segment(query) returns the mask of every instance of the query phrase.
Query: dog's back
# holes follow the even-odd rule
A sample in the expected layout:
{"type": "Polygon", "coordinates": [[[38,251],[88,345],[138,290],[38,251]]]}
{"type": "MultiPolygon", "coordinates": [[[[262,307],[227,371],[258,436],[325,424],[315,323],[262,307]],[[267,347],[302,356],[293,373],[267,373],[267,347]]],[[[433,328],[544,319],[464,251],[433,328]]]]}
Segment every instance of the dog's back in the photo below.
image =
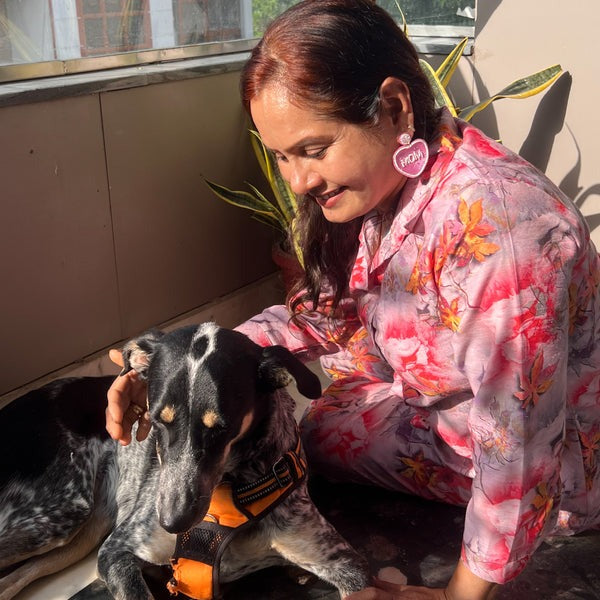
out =
{"type": "Polygon", "coordinates": [[[10,598],[33,579],[60,570],[85,555],[108,533],[112,524],[116,475],[114,458],[115,442],[109,439],[105,429],[106,392],[113,377],[89,377],[58,380],[16,399],[0,411],[0,555],[0,569],[9,569],[21,561],[27,561],[0,579],[0,599],[10,598]]]}

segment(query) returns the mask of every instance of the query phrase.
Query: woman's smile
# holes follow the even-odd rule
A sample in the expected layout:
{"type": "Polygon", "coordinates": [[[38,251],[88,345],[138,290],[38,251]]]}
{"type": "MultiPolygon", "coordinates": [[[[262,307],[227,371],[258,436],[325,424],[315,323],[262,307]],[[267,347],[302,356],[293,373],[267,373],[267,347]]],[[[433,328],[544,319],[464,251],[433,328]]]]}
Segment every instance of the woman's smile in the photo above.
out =
{"type": "Polygon", "coordinates": [[[331,209],[337,202],[339,200],[346,189],[345,187],[341,187],[327,193],[316,195],[318,194],[309,193],[308,196],[314,199],[322,208],[326,208],[331,209]]]}

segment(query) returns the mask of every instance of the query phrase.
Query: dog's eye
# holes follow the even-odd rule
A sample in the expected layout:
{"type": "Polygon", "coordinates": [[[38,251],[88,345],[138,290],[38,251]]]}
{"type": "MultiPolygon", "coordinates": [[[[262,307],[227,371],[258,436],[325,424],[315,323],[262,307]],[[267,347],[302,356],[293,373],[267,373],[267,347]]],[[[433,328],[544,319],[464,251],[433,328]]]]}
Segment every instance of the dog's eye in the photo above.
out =
{"type": "Polygon", "coordinates": [[[218,429],[222,427],[223,423],[221,418],[216,411],[208,409],[201,417],[201,420],[204,426],[208,429],[218,429]]]}
{"type": "Polygon", "coordinates": [[[173,422],[175,418],[176,413],[174,405],[166,405],[161,411],[159,415],[160,420],[165,424],[169,424],[173,422]]]}

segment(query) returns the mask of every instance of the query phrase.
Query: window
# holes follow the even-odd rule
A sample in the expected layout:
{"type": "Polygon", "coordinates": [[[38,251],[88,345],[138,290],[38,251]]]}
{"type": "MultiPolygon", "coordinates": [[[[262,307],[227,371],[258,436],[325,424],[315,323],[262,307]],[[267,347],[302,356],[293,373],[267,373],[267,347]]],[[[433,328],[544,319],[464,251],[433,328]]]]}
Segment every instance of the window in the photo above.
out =
{"type": "MultiPolygon", "coordinates": [[[[463,0],[399,0],[398,2],[407,20],[411,25],[432,26],[461,26],[472,27],[475,1],[463,0]]],[[[394,15],[398,15],[398,9],[395,0],[378,0],[377,3],[394,15]]]]}
{"type": "Polygon", "coordinates": [[[81,56],[93,56],[151,48],[150,14],[146,3],[141,0],[77,0],[78,25],[80,42],[81,56]]]}
{"type": "MultiPolygon", "coordinates": [[[[1,0],[0,5],[0,82],[163,61],[199,56],[245,51],[252,47],[270,20],[293,4],[293,0],[1,0]]],[[[419,48],[419,40],[435,36],[456,36],[472,35],[474,0],[401,0],[400,4],[409,23],[411,37],[419,48]]],[[[400,20],[395,0],[378,0],[379,4],[400,20]]]]}

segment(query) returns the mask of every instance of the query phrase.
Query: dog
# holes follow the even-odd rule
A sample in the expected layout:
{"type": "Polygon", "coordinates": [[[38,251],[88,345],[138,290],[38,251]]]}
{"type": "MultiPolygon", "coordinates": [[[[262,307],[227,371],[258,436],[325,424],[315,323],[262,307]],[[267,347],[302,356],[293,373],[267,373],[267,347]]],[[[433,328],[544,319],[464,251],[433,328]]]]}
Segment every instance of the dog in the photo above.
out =
{"type": "Polygon", "coordinates": [[[61,379],[16,399],[0,411],[0,600],[8,600],[35,579],[59,571],[83,558],[96,547],[114,526],[116,511],[114,504],[118,477],[116,466],[116,443],[108,437],[105,427],[106,393],[115,377],[61,379]]]}
{"type": "MultiPolygon", "coordinates": [[[[152,598],[141,569],[145,563],[164,565],[171,561],[180,538],[207,518],[213,492],[225,483],[233,489],[245,490],[271,472],[278,483],[282,456],[293,455],[300,464],[306,459],[298,443],[293,400],[285,389],[293,377],[301,393],[314,399],[320,395],[319,379],[283,346],[261,348],[241,333],[208,323],[167,332],[151,331],[127,343],[123,350],[125,372],[133,368],[147,383],[152,430],[146,441],[122,447],[109,439],[104,431],[105,394],[111,378],[71,380],[40,390],[41,395],[56,401],[55,414],[36,414],[30,396],[14,402],[0,422],[3,431],[11,428],[16,413],[23,428],[13,434],[20,452],[30,443],[31,428],[50,424],[51,433],[35,433],[50,440],[36,456],[24,456],[24,467],[17,452],[10,477],[1,479],[0,569],[23,561],[0,581],[0,600],[9,600],[25,582],[50,571],[49,563],[58,562],[63,569],[67,555],[77,560],[103,540],[98,553],[98,573],[116,600],[147,600],[152,598]]],[[[245,524],[225,548],[218,559],[216,580],[226,583],[267,566],[296,564],[336,587],[342,597],[368,586],[368,563],[342,538],[311,501],[303,474],[298,472],[295,483],[264,517],[245,524]]]]}

